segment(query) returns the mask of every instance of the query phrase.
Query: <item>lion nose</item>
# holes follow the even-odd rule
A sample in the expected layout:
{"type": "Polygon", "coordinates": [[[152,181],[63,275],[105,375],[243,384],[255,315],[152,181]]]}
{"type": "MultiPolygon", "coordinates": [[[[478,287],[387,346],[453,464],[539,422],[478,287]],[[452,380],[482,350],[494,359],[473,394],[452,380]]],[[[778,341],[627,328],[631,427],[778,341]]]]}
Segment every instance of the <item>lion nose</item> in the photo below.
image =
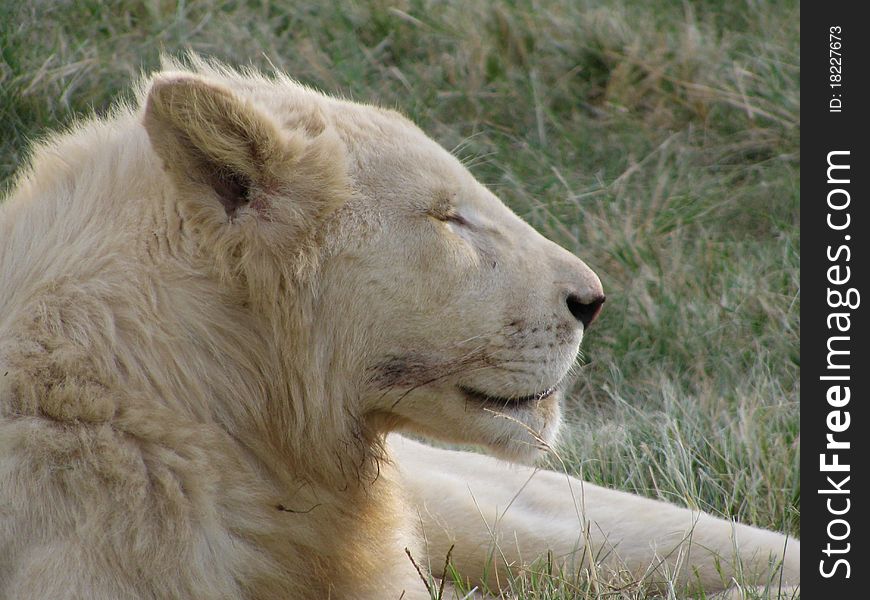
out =
{"type": "Polygon", "coordinates": [[[575,319],[579,321],[583,324],[584,329],[588,329],[591,324],[599,315],[606,298],[603,292],[597,291],[585,297],[575,293],[568,293],[566,301],[568,309],[575,319]]]}

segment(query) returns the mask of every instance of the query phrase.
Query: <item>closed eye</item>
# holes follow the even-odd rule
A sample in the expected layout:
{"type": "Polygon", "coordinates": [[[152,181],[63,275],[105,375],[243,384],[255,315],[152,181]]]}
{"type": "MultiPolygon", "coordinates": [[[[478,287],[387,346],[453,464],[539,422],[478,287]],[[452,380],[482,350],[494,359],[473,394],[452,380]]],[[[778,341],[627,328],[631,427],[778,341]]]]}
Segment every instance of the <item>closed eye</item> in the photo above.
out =
{"type": "Polygon", "coordinates": [[[449,208],[445,210],[432,210],[428,211],[429,215],[438,220],[443,222],[452,223],[463,226],[470,226],[469,222],[461,215],[452,208],[449,208]]]}
{"type": "Polygon", "coordinates": [[[442,221],[449,222],[464,226],[469,226],[468,221],[458,213],[454,211],[452,211],[442,216],[442,221]]]}

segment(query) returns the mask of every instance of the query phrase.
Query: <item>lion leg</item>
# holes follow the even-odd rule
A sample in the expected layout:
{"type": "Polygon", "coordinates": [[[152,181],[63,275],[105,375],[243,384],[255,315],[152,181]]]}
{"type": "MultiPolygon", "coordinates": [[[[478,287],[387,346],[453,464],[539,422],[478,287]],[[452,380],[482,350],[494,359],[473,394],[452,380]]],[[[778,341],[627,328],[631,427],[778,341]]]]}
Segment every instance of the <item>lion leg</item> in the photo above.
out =
{"type": "Polygon", "coordinates": [[[574,572],[589,566],[590,559],[612,574],[629,572],[633,578],[651,582],[668,581],[712,591],[728,589],[733,580],[764,586],[794,585],[799,583],[799,542],[784,535],[736,523],[662,502],[586,483],[563,474],[510,464],[483,455],[437,449],[396,436],[390,440],[409,491],[417,504],[432,565],[439,561],[453,544],[452,560],[458,571],[468,577],[479,578],[497,590],[499,578],[504,583],[505,567],[522,567],[549,555],[574,572]]]}

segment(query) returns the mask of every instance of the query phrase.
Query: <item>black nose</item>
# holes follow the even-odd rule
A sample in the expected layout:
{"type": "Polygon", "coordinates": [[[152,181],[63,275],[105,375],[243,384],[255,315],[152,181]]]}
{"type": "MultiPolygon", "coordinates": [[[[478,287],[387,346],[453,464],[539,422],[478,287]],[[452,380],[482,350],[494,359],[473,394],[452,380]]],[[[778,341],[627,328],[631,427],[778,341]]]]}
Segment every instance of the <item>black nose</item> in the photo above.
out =
{"type": "Polygon", "coordinates": [[[566,303],[569,310],[574,317],[583,324],[584,328],[588,328],[601,312],[602,306],[606,298],[603,294],[595,297],[590,301],[585,301],[575,294],[569,294],[566,299],[566,303]]]}

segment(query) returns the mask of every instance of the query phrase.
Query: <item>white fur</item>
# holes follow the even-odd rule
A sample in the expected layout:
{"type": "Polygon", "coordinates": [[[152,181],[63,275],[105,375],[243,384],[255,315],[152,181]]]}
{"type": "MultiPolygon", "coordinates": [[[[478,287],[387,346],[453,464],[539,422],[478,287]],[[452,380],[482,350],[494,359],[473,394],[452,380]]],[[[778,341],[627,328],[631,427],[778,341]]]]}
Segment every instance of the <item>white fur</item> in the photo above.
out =
{"type": "Polygon", "coordinates": [[[669,582],[713,592],[729,586],[741,574],[740,581],[768,584],[775,590],[784,583],[783,593],[790,594],[790,586],[799,582],[800,542],[784,536],[722,519],[700,512],[594,485],[560,473],[509,463],[478,454],[440,450],[394,435],[391,442],[407,488],[413,492],[434,567],[455,543],[451,556],[465,573],[487,573],[487,582],[491,587],[507,580],[506,565],[516,571],[537,561],[537,569],[550,552],[550,560],[571,574],[587,568],[605,578],[628,572],[629,580],[643,580],[647,585],[669,582]]]}
{"type": "Polygon", "coordinates": [[[781,557],[786,581],[798,582],[798,544],[775,534],[486,457],[435,449],[387,435],[397,429],[480,446],[502,457],[528,461],[554,436],[559,422],[559,392],[517,403],[506,399],[536,395],[560,384],[574,360],[584,329],[565,298],[592,305],[602,294],[600,280],[582,261],[540,236],[479,183],[449,154],[398,113],[320,95],[288,79],[238,72],[191,57],[192,69],[173,64],[142,82],[136,105],[84,123],[37,146],[0,212],[0,598],[399,598],[428,598],[405,549],[422,565],[437,564],[453,542],[456,567],[471,579],[484,577],[487,548],[496,541],[503,562],[520,566],[551,550],[563,561],[578,561],[577,548],[609,549],[607,563],[642,576],[662,556],[659,571],[679,568],[679,579],[717,590],[728,584],[713,570],[713,555],[722,555],[727,580],[735,556],[759,574],[781,557]]]}

